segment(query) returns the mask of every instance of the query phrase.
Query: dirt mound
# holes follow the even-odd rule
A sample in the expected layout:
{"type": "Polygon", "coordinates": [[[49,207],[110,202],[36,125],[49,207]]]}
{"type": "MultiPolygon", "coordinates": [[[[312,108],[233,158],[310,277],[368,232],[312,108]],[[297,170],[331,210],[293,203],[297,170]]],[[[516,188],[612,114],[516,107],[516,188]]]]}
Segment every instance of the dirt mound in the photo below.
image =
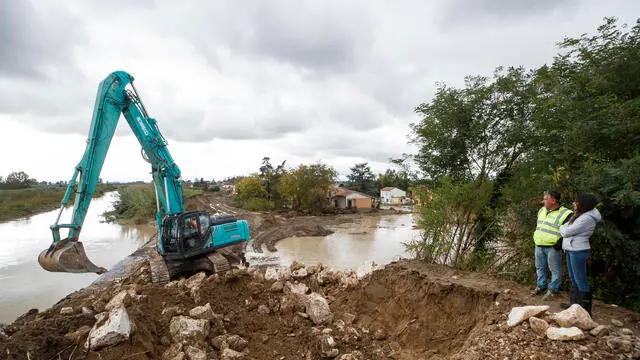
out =
{"type": "MultiPolygon", "coordinates": [[[[148,264],[144,264],[132,275],[120,283],[90,287],[72,294],[44,312],[31,311],[10,325],[0,328],[0,354],[7,359],[232,359],[316,359],[325,358],[348,359],[477,359],[490,358],[531,359],[565,359],[574,357],[576,352],[592,359],[611,359],[632,354],[640,349],[638,337],[591,336],[583,340],[570,342],[553,341],[535,334],[526,324],[513,327],[507,326],[506,319],[511,307],[524,304],[512,293],[484,284],[472,275],[452,275],[449,268],[430,266],[414,261],[399,261],[365,275],[371,267],[349,272],[332,271],[320,265],[292,264],[289,268],[244,269],[208,276],[202,273],[161,286],[150,283],[148,264]],[[100,331],[90,331],[92,327],[104,325],[103,314],[114,315],[111,309],[125,309],[131,324],[125,322],[117,328],[127,330],[127,336],[113,345],[87,350],[84,343],[100,331]]],[[[618,332],[637,332],[637,323],[624,330],[618,332]]],[[[618,316],[628,314],[619,309],[618,316]]]]}

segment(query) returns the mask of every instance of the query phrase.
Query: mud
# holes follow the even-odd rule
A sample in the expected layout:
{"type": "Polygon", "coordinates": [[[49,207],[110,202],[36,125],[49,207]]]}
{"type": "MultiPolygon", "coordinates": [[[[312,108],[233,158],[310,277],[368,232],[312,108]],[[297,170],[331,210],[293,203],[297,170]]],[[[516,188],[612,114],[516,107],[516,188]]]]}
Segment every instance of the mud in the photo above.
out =
{"type": "MultiPolygon", "coordinates": [[[[429,265],[416,261],[403,260],[374,271],[359,279],[354,272],[332,272],[317,265],[305,267],[308,271],[294,279],[288,270],[281,278],[265,280],[266,269],[242,269],[208,277],[202,274],[172,282],[164,286],[152,284],[147,263],[141,263],[132,275],[114,284],[94,285],[68,296],[53,307],[42,312],[34,309],[0,331],[0,356],[4,359],[161,359],[170,348],[191,346],[205,352],[208,359],[220,359],[224,351],[219,336],[231,341],[231,336],[246,342],[238,353],[247,359],[318,359],[327,357],[326,336],[333,338],[330,357],[364,359],[504,359],[568,359],[577,351],[588,355],[588,359],[616,359],[627,355],[606,345],[607,338],[588,337],[584,340],[569,342],[552,341],[537,335],[525,325],[510,328],[505,325],[510,308],[541,300],[520,296],[527,290],[515,284],[496,280],[481,274],[456,271],[446,267],[429,265]],[[133,291],[135,295],[123,303],[133,323],[133,333],[128,341],[94,351],[84,349],[88,328],[96,322],[95,314],[105,311],[106,304],[122,290],[133,291]],[[178,345],[170,332],[171,319],[181,315],[188,316],[191,309],[208,303],[216,315],[210,320],[209,331],[204,341],[178,345]],[[327,300],[333,319],[323,324],[315,324],[305,312],[305,302],[289,288],[304,284],[327,300]],[[73,307],[73,314],[61,314],[62,307],[73,307]]],[[[640,334],[640,315],[596,302],[594,306],[595,320],[609,325],[612,318],[619,320],[635,334],[640,334]]],[[[305,266],[294,262],[291,271],[305,266]]]]}

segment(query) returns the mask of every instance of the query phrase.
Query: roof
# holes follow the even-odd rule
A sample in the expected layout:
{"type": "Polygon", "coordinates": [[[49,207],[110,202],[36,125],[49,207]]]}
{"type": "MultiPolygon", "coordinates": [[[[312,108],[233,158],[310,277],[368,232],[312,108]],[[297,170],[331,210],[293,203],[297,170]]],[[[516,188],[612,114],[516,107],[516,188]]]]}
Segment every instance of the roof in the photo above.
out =
{"type": "Polygon", "coordinates": [[[357,194],[368,197],[369,198],[374,198],[374,197],[367,194],[352,190],[348,190],[344,189],[346,190],[342,190],[332,195],[331,197],[345,197],[351,194],[357,194]]]}
{"type": "Polygon", "coordinates": [[[382,191],[389,191],[394,189],[394,187],[385,187],[380,190],[382,191]]]}
{"type": "Polygon", "coordinates": [[[354,191],[348,190],[342,190],[332,195],[332,197],[344,197],[352,193],[354,191]]]}

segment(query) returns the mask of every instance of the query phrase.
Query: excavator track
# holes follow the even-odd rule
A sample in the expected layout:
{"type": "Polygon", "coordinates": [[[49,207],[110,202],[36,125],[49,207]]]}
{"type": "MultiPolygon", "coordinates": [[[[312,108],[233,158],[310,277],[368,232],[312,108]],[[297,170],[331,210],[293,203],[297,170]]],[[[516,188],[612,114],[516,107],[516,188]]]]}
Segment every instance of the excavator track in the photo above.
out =
{"type": "Polygon", "coordinates": [[[152,283],[162,285],[167,284],[176,275],[188,275],[203,271],[212,274],[221,273],[244,266],[248,266],[244,253],[244,248],[245,244],[236,244],[226,247],[217,249],[213,252],[199,257],[180,261],[167,261],[157,252],[153,254],[149,260],[151,272],[152,283]]]}
{"type": "Polygon", "coordinates": [[[154,253],[150,259],[149,258],[150,267],[152,282],[155,284],[163,285],[168,283],[170,280],[170,274],[168,270],[167,266],[163,258],[158,253],[154,253]]]}

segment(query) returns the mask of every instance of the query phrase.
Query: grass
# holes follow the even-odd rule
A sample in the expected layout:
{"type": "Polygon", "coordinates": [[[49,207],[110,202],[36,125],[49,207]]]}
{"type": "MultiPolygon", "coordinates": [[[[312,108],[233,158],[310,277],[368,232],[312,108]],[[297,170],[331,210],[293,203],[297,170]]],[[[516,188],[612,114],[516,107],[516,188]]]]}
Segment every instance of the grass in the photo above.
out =
{"type": "MultiPolygon", "coordinates": [[[[118,199],[114,202],[113,210],[105,213],[107,220],[123,224],[139,224],[155,219],[156,205],[155,192],[152,184],[138,184],[124,187],[118,189],[119,195],[118,199]]],[[[183,187],[183,199],[190,196],[203,194],[203,190],[189,187],[183,187]]]]}
{"type": "MultiPolygon", "coordinates": [[[[18,219],[44,212],[56,209],[59,207],[66,190],[66,186],[57,186],[45,186],[21,189],[0,189],[0,222],[4,222],[18,219]]],[[[94,198],[100,197],[106,192],[116,190],[116,186],[105,184],[99,184],[94,194],[94,198]]],[[[72,193],[68,204],[72,205],[76,195],[72,193]]]]}

